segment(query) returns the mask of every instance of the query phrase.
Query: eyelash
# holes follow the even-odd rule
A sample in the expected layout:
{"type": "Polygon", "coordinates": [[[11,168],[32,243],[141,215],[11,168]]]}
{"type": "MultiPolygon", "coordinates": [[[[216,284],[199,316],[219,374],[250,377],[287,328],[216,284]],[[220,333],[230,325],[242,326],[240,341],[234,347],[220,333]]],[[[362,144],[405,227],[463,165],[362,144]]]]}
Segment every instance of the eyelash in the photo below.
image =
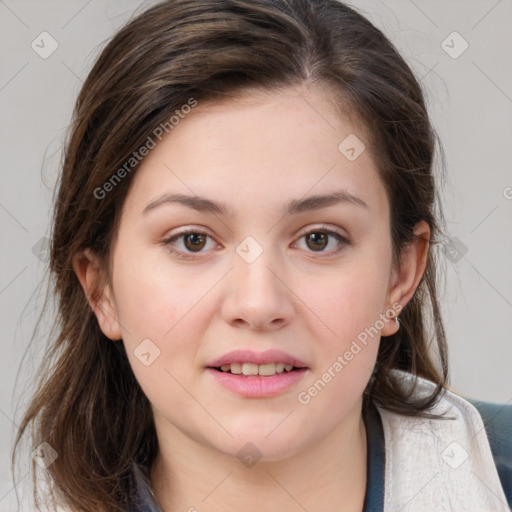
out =
{"type": "MultiPolygon", "coordinates": [[[[197,259],[201,253],[201,251],[194,253],[181,251],[171,246],[173,242],[190,234],[194,234],[203,235],[214,240],[208,233],[198,229],[188,229],[175,234],[161,241],[162,245],[166,246],[171,254],[174,254],[183,259],[197,259]]],[[[341,245],[335,250],[326,252],[322,251],[309,251],[313,253],[324,254],[328,256],[336,255],[344,248],[342,247],[352,244],[349,240],[337,232],[324,226],[313,229],[306,232],[301,235],[298,240],[302,239],[308,235],[313,234],[326,234],[331,236],[337,240],[341,245]]],[[[319,257],[325,257],[324,255],[319,257]]]]}

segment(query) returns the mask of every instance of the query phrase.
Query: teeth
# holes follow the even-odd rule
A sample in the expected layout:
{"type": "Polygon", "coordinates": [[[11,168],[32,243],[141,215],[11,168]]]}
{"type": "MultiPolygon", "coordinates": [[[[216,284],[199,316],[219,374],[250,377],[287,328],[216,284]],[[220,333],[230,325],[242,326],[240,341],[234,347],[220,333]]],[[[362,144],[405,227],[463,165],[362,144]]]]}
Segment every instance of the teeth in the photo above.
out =
{"type": "MultiPolygon", "coordinates": [[[[238,363],[234,363],[230,365],[227,365],[230,367],[231,371],[231,373],[236,374],[241,374],[242,372],[242,365],[238,363]]],[[[229,369],[228,370],[229,372],[229,369]]]]}
{"type": "Polygon", "coordinates": [[[230,372],[237,375],[242,374],[248,376],[254,375],[267,376],[271,376],[277,373],[289,372],[293,370],[293,365],[281,363],[271,363],[260,365],[249,363],[233,363],[228,365],[223,365],[220,367],[222,372],[230,372]]]}
{"type": "Polygon", "coordinates": [[[242,373],[245,375],[258,375],[258,365],[250,363],[244,363],[242,366],[242,373]]]}

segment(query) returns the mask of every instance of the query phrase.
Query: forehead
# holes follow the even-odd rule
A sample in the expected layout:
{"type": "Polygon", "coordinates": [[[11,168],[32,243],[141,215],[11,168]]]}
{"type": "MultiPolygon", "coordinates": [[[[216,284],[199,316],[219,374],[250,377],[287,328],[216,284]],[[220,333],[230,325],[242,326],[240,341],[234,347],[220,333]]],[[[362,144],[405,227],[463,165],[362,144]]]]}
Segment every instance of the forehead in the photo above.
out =
{"type": "Polygon", "coordinates": [[[362,198],[371,208],[381,212],[386,208],[386,195],[371,153],[371,144],[360,124],[334,108],[332,97],[323,89],[289,88],[281,91],[251,91],[230,100],[199,103],[190,113],[183,117],[143,160],[134,178],[130,201],[136,201],[138,209],[144,208],[149,200],[164,192],[201,195],[228,204],[232,215],[244,206],[281,203],[304,196],[329,192],[342,188],[362,198]]]}

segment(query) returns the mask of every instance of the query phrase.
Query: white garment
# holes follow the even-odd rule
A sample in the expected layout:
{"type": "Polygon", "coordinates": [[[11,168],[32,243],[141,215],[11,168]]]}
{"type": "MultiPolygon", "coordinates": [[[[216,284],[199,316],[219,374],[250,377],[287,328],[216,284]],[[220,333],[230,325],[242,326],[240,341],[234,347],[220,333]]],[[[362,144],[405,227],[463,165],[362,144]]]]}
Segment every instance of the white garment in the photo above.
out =
{"type": "MultiPolygon", "coordinates": [[[[448,416],[455,419],[432,420],[414,417],[406,417],[378,408],[383,424],[385,444],[385,485],[384,512],[510,512],[506,498],[502,488],[481,417],[472,404],[448,390],[431,412],[448,416]]],[[[436,386],[429,381],[419,378],[413,397],[429,395],[436,386]]],[[[413,376],[405,372],[395,371],[407,387],[411,385],[413,376]]]]}

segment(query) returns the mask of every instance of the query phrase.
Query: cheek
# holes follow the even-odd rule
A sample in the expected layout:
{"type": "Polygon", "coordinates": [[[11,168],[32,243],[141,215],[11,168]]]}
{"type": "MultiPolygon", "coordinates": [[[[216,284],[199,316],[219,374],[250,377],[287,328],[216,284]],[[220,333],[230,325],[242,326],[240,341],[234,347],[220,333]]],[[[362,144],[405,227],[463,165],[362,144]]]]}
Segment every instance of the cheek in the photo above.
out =
{"type": "Polygon", "coordinates": [[[353,262],[347,264],[338,272],[333,272],[321,280],[317,280],[317,286],[305,288],[299,292],[309,310],[310,327],[315,343],[315,359],[316,363],[313,376],[307,384],[314,387],[308,395],[316,402],[316,406],[323,407],[338,400],[342,408],[361,395],[373,371],[379,347],[383,308],[387,294],[388,276],[386,254],[368,252],[366,257],[362,251],[353,262]]]}
{"type": "Polygon", "coordinates": [[[352,410],[360,400],[374,369],[380,342],[380,330],[374,328],[379,317],[383,301],[383,294],[375,288],[378,284],[374,276],[367,272],[359,273],[354,272],[331,283],[324,293],[318,294],[316,304],[314,297],[310,295],[311,309],[319,313],[322,323],[312,317],[312,321],[317,325],[316,331],[312,330],[315,343],[315,365],[310,378],[305,381],[298,393],[297,400],[308,418],[324,415],[329,410],[329,417],[326,421],[326,426],[336,424],[352,410]]]}
{"type": "Polygon", "coordinates": [[[131,272],[128,258],[125,263],[120,262],[117,268],[117,281],[113,283],[118,300],[116,305],[123,332],[123,340],[129,361],[136,378],[147,397],[159,410],[166,410],[171,395],[173,404],[179,409],[190,406],[190,397],[183,389],[192,389],[192,378],[204,326],[208,314],[201,299],[212,285],[196,283],[192,285],[181,276],[163,272],[158,266],[143,264],[137,265],[137,272],[131,272]]]}
{"type": "Polygon", "coordinates": [[[157,259],[146,256],[142,253],[126,254],[115,263],[114,289],[116,293],[116,310],[126,332],[126,339],[135,344],[138,338],[153,338],[160,341],[173,337],[173,333],[181,328],[182,324],[198,304],[210,285],[207,278],[194,279],[172,268],[161,253],[157,259]]]}
{"type": "Polygon", "coordinates": [[[325,334],[319,339],[331,340],[327,344],[338,351],[345,347],[362,332],[374,326],[379,319],[387,297],[389,276],[385,255],[381,259],[374,257],[365,258],[363,254],[358,254],[352,261],[340,266],[339,270],[334,269],[320,279],[315,279],[315,286],[303,286],[298,293],[310,310],[316,314],[316,332],[325,334]]]}
{"type": "Polygon", "coordinates": [[[124,343],[131,366],[138,381],[150,399],[156,401],[172,392],[174,398],[183,392],[178,382],[189,389],[194,374],[192,370],[198,368],[198,358],[208,325],[211,323],[218,306],[215,299],[215,285],[219,280],[219,268],[208,271],[185,272],[176,266],[170,265],[165,255],[161,253],[155,258],[143,251],[131,253],[125,245],[125,250],[118,252],[124,257],[118,257],[114,264],[114,286],[118,317],[122,325],[124,343]],[[146,339],[152,343],[145,342],[149,350],[151,363],[148,367],[136,356],[141,354],[139,348],[146,339]]]}

